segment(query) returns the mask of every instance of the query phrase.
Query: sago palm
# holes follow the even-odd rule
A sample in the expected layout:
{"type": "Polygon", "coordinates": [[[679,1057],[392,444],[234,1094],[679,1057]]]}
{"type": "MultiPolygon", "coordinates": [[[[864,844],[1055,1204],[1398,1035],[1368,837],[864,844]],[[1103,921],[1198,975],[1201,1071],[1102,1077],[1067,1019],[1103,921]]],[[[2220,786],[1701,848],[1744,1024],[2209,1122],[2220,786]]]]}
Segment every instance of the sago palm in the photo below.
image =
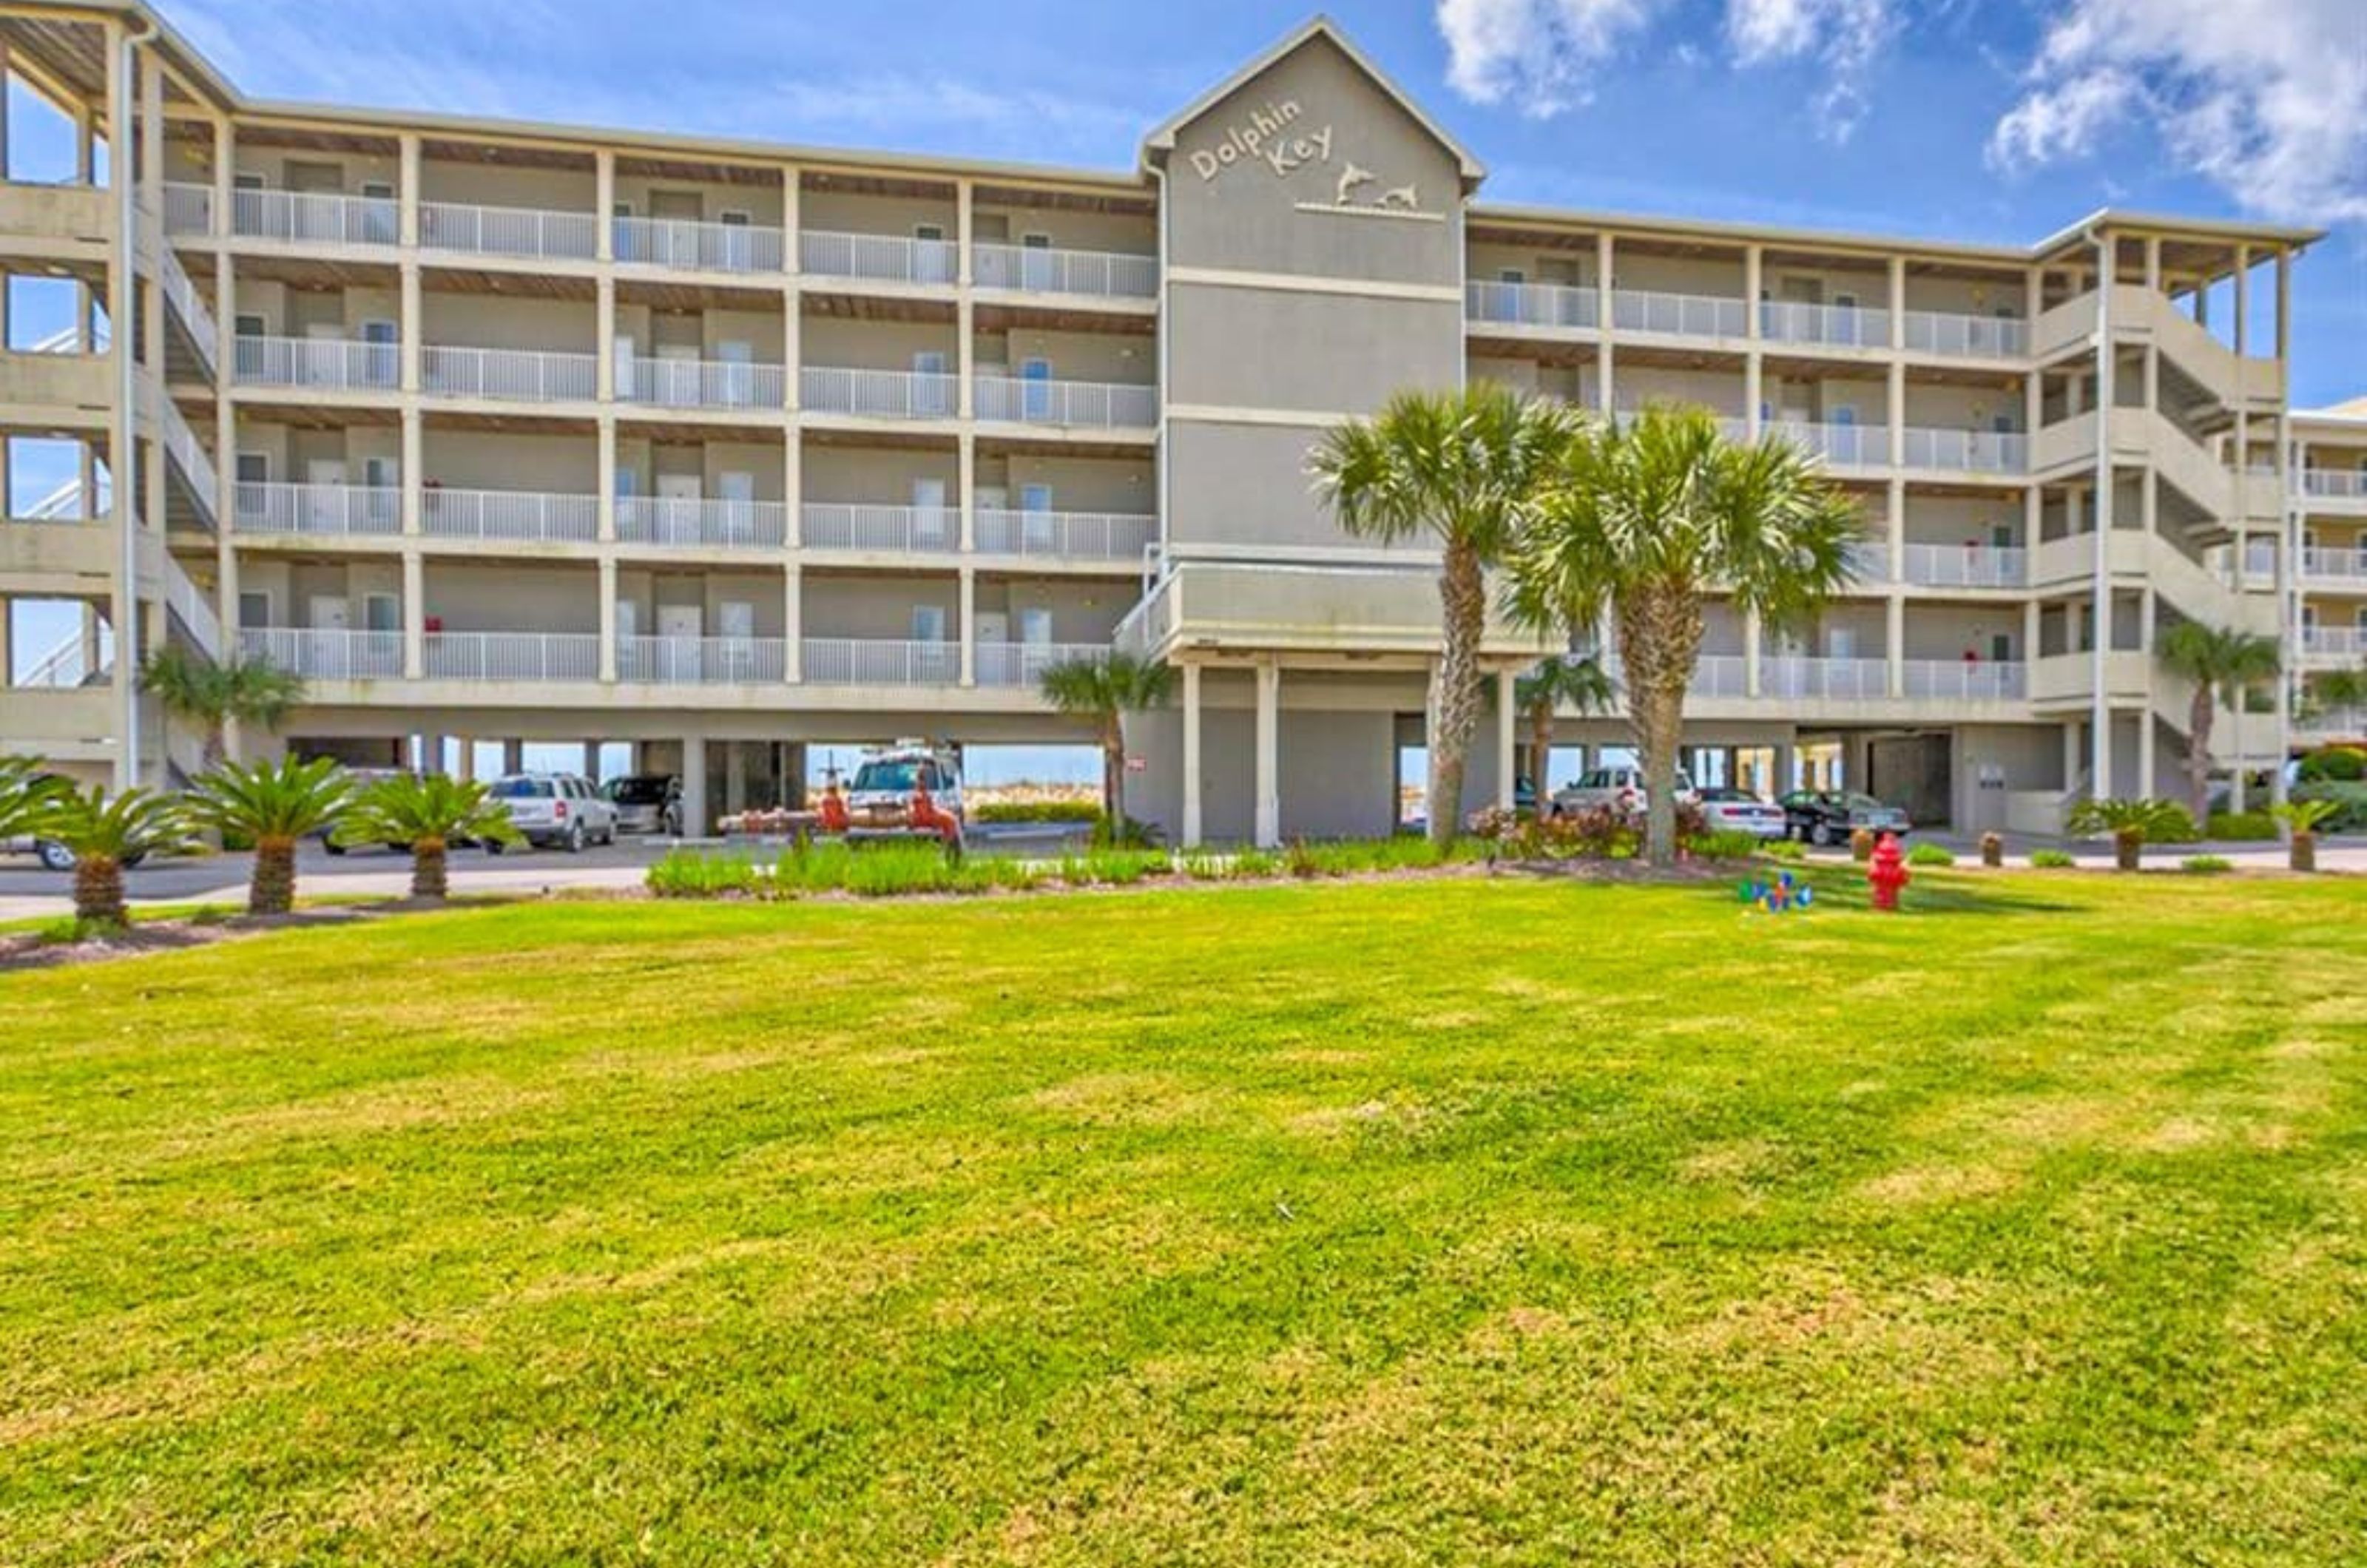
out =
{"type": "Polygon", "coordinates": [[[1047,667],[1040,675],[1040,691],[1046,701],[1060,713],[1090,719],[1096,727],[1103,762],[1103,809],[1112,842],[1124,841],[1127,822],[1124,801],[1125,753],[1123,716],[1159,706],[1168,700],[1175,680],[1174,667],[1114,651],[1104,657],[1068,659],[1047,667]]]}
{"type": "Polygon", "coordinates": [[[1581,428],[1580,416],[1562,403],[1523,396],[1499,384],[1481,382],[1457,392],[1399,392],[1372,417],[1331,430],[1310,455],[1309,468],[1318,491],[1346,534],[1387,544],[1427,536],[1441,551],[1442,644],[1431,705],[1433,730],[1427,737],[1429,836],[1436,843],[1449,842],[1458,829],[1467,761],[1483,696],[1478,653],[1487,616],[1486,571],[1501,563],[1514,539],[1519,520],[1540,487],[1560,470],[1563,455],[1581,428]]]}
{"type": "Polygon", "coordinates": [[[404,773],[378,782],[355,796],[341,817],[334,837],[344,844],[405,844],[413,856],[412,897],[440,901],[448,895],[447,859],[449,847],[455,840],[512,844],[521,840],[504,805],[491,797],[484,783],[457,781],[440,773],[421,777],[404,773]]]}
{"type": "Polygon", "coordinates": [[[1580,716],[1608,710],[1615,699],[1615,689],[1599,660],[1592,656],[1574,653],[1545,657],[1516,682],[1515,702],[1530,725],[1532,784],[1542,812],[1548,791],[1547,768],[1557,713],[1565,706],[1580,716]]]}
{"type": "Polygon", "coordinates": [[[2149,841],[2173,842],[2191,840],[2196,831],[2194,818],[2177,802],[2156,798],[2093,798],[2078,802],[2067,819],[2067,830],[2076,835],[2109,834],[2113,840],[2117,868],[2126,872],[2139,869],[2143,846],[2149,841]]]}
{"type": "Polygon", "coordinates": [[[1542,631],[1610,616],[1615,626],[1628,707],[1646,778],[1648,860],[1667,865],[1675,854],[1675,784],[1683,704],[1704,633],[1705,604],[1714,593],[1772,629],[1804,625],[1852,578],[1848,549],[1862,531],[1857,507],[1801,450],[1777,438],[1749,445],[1727,441],[1707,411],[1656,404],[1628,422],[1594,428],[1568,445],[1560,470],[1534,507],[1512,559],[1508,607],[1514,619],[1542,631]]]}
{"type": "Polygon", "coordinates": [[[2277,676],[2282,665],[2279,647],[2274,637],[2231,628],[2213,627],[2198,622],[2182,621],[2162,634],[2157,645],[2157,659],[2167,670],[2193,682],[2185,758],[2190,808],[2198,821],[2207,818],[2211,742],[2217,702],[2237,709],[2247,692],[2277,676]]]}
{"type": "Polygon", "coordinates": [[[226,727],[232,719],[275,732],[289,712],[303,702],[306,689],[302,677],[263,660],[217,662],[176,647],[159,649],[142,662],[139,675],[142,689],[156,696],[167,711],[201,727],[205,734],[204,757],[208,769],[222,761],[226,727]]]}
{"type": "Polygon", "coordinates": [[[85,793],[64,790],[48,799],[33,819],[34,831],[64,846],[75,858],[74,896],[78,924],[119,926],[129,923],[122,880],[125,864],[187,846],[190,838],[189,824],[177,799],[136,787],[111,795],[96,784],[85,793]]]}
{"type": "Polygon", "coordinates": [[[256,915],[285,914],[293,908],[296,882],[296,851],[301,839],[334,823],[352,795],[352,782],[333,758],[301,762],[290,755],[275,763],[224,764],[197,781],[189,793],[190,810],[197,820],[226,836],[252,840],[255,858],[249,890],[248,912],[256,915]]]}
{"type": "Polygon", "coordinates": [[[28,834],[47,805],[70,788],[64,780],[46,772],[41,758],[0,754],[0,840],[28,834]]]}

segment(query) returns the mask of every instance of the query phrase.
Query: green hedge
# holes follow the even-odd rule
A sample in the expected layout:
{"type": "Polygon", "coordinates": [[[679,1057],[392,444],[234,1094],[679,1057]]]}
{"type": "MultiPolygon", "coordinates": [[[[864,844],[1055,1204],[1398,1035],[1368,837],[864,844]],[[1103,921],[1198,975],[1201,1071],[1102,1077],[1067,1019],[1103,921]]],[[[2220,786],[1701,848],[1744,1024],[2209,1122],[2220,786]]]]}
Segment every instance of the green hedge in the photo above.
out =
{"type": "Polygon", "coordinates": [[[2367,781],[2367,751],[2354,747],[2330,746],[2302,757],[2296,773],[2302,782],[2355,783],[2367,781]]]}
{"type": "Polygon", "coordinates": [[[2321,826],[2321,832],[2344,832],[2367,830],[2367,783],[2316,781],[2297,784],[2291,793],[2298,800],[2321,799],[2333,801],[2343,808],[2338,815],[2321,826]]]}
{"type": "Polygon", "coordinates": [[[1087,824],[1098,822],[1103,815],[1097,803],[1091,801],[1067,800],[1045,800],[1025,802],[995,802],[979,806],[970,812],[975,820],[983,823],[1066,823],[1087,824]]]}
{"type": "Polygon", "coordinates": [[[2277,823],[2266,810],[2248,810],[2244,812],[2214,812],[2210,818],[2205,836],[2210,840],[2226,841],[2257,841],[2274,840],[2278,836],[2277,823]]]}

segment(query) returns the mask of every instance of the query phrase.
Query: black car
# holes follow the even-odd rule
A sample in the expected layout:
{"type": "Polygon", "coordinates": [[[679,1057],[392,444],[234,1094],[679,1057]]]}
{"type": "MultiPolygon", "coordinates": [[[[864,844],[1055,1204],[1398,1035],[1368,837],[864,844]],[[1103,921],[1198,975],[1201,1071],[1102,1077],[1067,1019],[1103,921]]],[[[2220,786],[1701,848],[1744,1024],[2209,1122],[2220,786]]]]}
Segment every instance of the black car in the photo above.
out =
{"type": "Polygon", "coordinates": [[[1862,828],[1874,832],[1905,835],[1912,829],[1907,813],[1863,793],[1833,790],[1818,791],[1796,790],[1779,798],[1786,818],[1786,835],[1810,843],[1837,846],[1846,843],[1855,830],[1862,828]]]}

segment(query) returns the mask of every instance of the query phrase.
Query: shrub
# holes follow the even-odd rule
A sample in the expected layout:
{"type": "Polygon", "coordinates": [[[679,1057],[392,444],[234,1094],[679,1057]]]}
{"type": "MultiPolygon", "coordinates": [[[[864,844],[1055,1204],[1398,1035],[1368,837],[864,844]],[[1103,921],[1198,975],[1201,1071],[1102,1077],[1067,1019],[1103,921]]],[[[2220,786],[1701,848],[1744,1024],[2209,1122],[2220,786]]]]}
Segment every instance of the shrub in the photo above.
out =
{"type": "Polygon", "coordinates": [[[970,815],[980,823],[1053,823],[1098,824],[1104,817],[1098,803],[1091,799],[992,802],[974,807],[970,815]]]}
{"type": "Polygon", "coordinates": [[[2329,746],[2302,757],[2297,767],[2297,780],[2306,783],[2367,783],[2367,750],[2348,746],[2329,746]]]}
{"type": "Polygon", "coordinates": [[[1282,858],[1271,852],[1246,848],[1233,855],[1229,863],[1229,874],[1232,879],[1240,880],[1270,879],[1280,874],[1283,869],[1282,858]]]}
{"type": "Polygon", "coordinates": [[[1108,818],[1097,813],[1094,817],[1091,842],[1097,847],[1147,848],[1156,844],[1161,834],[1154,826],[1131,818],[1125,818],[1122,825],[1114,829],[1108,818]]]}
{"type": "Polygon", "coordinates": [[[2223,811],[2211,813],[2204,837],[2214,840],[2230,841],[2252,841],[2274,840],[2278,835],[2275,821],[2265,810],[2248,810],[2239,813],[2223,811]]]}
{"type": "Polygon", "coordinates": [[[2294,801],[2321,800],[2332,803],[2339,809],[2322,824],[2324,830],[2331,832],[2367,830],[2367,782],[2317,781],[2298,785],[2291,793],[2294,801]]]}
{"type": "Polygon", "coordinates": [[[2208,853],[2185,856],[2181,862],[2181,869],[2188,874],[2207,874],[2225,873],[2233,870],[2233,863],[2225,857],[2208,853]]]}
{"type": "Polygon", "coordinates": [[[2069,852],[2056,849],[2042,849],[2033,852],[2030,857],[2030,863],[2033,869],[2067,869],[2076,866],[2076,858],[2069,852]]]}
{"type": "Polygon", "coordinates": [[[1804,861],[1806,857],[1806,847],[1795,840],[1786,839],[1766,841],[1761,844],[1760,852],[1772,859],[1794,862],[1804,861]]]}
{"type": "Polygon", "coordinates": [[[1982,834],[1979,842],[1980,862],[1984,866],[1993,868],[2001,867],[2003,863],[2003,841],[2000,834],[1992,831],[1982,834]]]}
{"type": "Polygon", "coordinates": [[[1924,867],[1950,867],[1955,864],[1955,855],[1936,843],[1920,842],[1912,846],[1905,857],[1909,865],[1924,867]]]}
{"type": "Polygon", "coordinates": [[[1691,841],[1686,847],[1691,853],[1702,859],[1722,861],[1747,859],[1758,853],[1763,842],[1754,834],[1736,829],[1723,829],[1704,834],[1691,841]]]}
{"type": "Polygon", "coordinates": [[[650,867],[645,879],[649,890],[658,897],[716,897],[728,895],[756,895],[765,878],[746,855],[719,855],[676,848],[650,867]]]}

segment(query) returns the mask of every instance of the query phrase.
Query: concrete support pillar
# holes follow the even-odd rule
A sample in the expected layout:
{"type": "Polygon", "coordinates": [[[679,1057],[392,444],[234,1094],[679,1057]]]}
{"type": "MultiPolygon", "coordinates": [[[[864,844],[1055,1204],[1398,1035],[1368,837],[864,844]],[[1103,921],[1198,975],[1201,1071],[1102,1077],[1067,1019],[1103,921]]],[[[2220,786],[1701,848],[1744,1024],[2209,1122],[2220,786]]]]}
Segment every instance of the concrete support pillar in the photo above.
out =
{"type": "Polygon", "coordinates": [[[423,386],[422,365],[424,355],[424,288],[421,269],[415,258],[403,261],[400,273],[400,387],[407,396],[418,393],[423,386]]]}
{"type": "MultiPolygon", "coordinates": [[[[1280,817],[1278,749],[1280,667],[1270,659],[1255,666],[1254,794],[1254,841],[1258,848],[1271,849],[1280,845],[1280,817]]],[[[1429,810],[1459,810],[1459,803],[1430,802],[1429,810]]]]}
{"type": "Polygon", "coordinates": [[[784,571],[784,598],[785,681],[791,683],[802,682],[802,570],[799,565],[792,563],[786,566],[784,571]]]}
{"type": "Polygon", "coordinates": [[[2137,795],[2149,799],[2157,796],[2156,757],[2157,750],[2155,718],[2149,706],[2139,711],[2136,717],[2138,761],[2137,795]]]}
{"type": "Polygon", "coordinates": [[[959,548],[965,556],[975,552],[977,536],[976,471],[975,436],[966,428],[958,438],[957,456],[957,496],[959,525],[959,548]]]}
{"type": "MultiPolygon", "coordinates": [[[[794,550],[802,548],[802,442],[799,431],[793,428],[788,432],[783,451],[783,493],[786,504],[785,525],[785,542],[787,548],[794,550]]],[[[795,374],[793,369],[790,378],[794,384],[795,374]]]]}
{"type": "Polygon", "coordinates": [[[524,741],[519,739],[512,738],[503,740],[503,771],[506,773],[515,773],[524,771],[524,741]]]}
{"type": "Polygon", "coordinates": [[[2236,258],[2234,311],[2234,349],[2239,359],[2248,355],[2248,276],[2251,265],[2251,252],[2248,244],[2237,246],[2236,258]]]}
{"type": "Polygon", "coordinates": [[[1769,782],[1769,795],[1779,797],[1795,787],[1796,756],[1794,742],[1780,741],[1772,746],[1772,776],[1769,782]]]}
{"type": "Polygon", "coordinates": [[[708,835],[708,778],[706,740],[704,735],[686,737],[682,742],[682,831],[685,837],[702,838],[708,835]]]}
{"type": "MultiPolygon", "coordinates": [[[[604,273],[595,281],[595,397],[603,405],[612,402],[616,397],[616,325],[617,309],[615,281],[613,276],[604,273]]],[[[600,225],[604,242],[614,224],[605,221],[600,225]]],[[[640,344],[636,352],[645,352],[640,344]]]]}
{"type": "Polygon", "coordinates": [[[596,223],[595,259],[606,262],[614,260],[616,187],[615,156],[612,150],[603,148],[595,152],[595,207],[596,223]]]}
{"type": "MultiPolygon", "coordinates": [[[[1496,806],[1507,812],[1514,807],[1515,793],[1517,722],[1516,673],[1509,668],[1496,673],[1497,738],[1497,778],[1496,806]]],[[[1544,759],[1538,759],[1535,766],[1534,786],[1542,790],[1545,773],[1544,759]]]]}
{"type": "Polygon", "coordinates": [[[959,601],[957,634],[960,640],[959,658],[959,684],[965,688],[976,685],[975,590],[976,584],[975,569],[965,565],[958,573],[959,601]]]}
{"type": "Polygon", "coordinates": [[[747,809],[746,778],[746,761],[742,743],[735,740],[722,742],[724,804],[726,813],[736,815],[747,809]]]}
{"type": "Polygon", "coordinates": [[[968,178],[957,180],[956,270],[957,274],[957,400],[958,416],[966,422],[974,417],[975,345],[974,305],[971,294],[971,246],[973,213],[973,185],[968,178]]]}
{"type": "Polygon", "coordinates": [[[476,740],[473,736],[462,735],[454,738],[456,742],[456,758],[453,776],[460,783],[474,782],[477,773],[475,755],[476,740]]]}
{"type": "Polygon", "coordinates": [[[1607,414],[1615,410],[1614,374],[1615,253],[1613,237],[1606,232],[1597,236],[1596,265],[1598,289],[1598,411],[1607,414]]]}
{"type": "Polygon", "coordinates": [[[420,208],[422,197],[422,139],[416,132],[405,132],[399,136],[400,181],[398,187],[399,220],[398,229],[401,244],[407,249],[418,245],[420,233],[420,208]]]}
{"type": "Polygon", "coordinates": [[[1904,628],[1906,604],[1903,593],[1894,589],[1886,600],[1886,689],[1893,699],[1904,697],[1904,628]]]}
{"type": "MultiPolygon", "coordinates": [[[[617,537],[617,444],[615,415],[604,410],[597,419],[595,438],[597,468],[595,506],[595,538],[602,543],[611,543],[617,537]]],[[[603,366],[612,363],[610,355],[602,355],[603,366]]]]}
{"type": "Polygon", "coordinates": [[[1906,262],[1903,255],[1895,255],[1890,259],[1888,277],[1889,344],[1894,350],[1903,350],[1905,346],[1905,318],[1907,308],[1906,287],[1906,262]]]}
{"type": "Polygon", "coordinates": [[[1184,848],[1197,848],[1203,841],[1203,796],[1201,773],[1202,668],[1195,662],[1182,666],[1182,841],[1184,848]]]}
{"type": "MultiPolygon", "coordinates": [[[[793,412],[801,407],[801,294],[794,283],[784,286],[782,296],[782,341],[784,374],[784,406],[793,412]]],[[[793,229],[787,242],[787,251],[793,257],[797,244],[793,229]]],[[[790,492],[790,499],[795,502],[795,492],[790,492]]],[[[797,434],[793,429],[791,434],[793,442],[797,434]]]]}
{"type": "Polygon", "coordinates": [[[1903,479],[1894,476],[1887,484],[1886,495],[1886,550],[1887,560],[1886,578],[1893,582],[1904,581],[1906,574],[1906,484],[1903,479]]]}
{"type": "Polygon", "coordinates": [[[417,681],[424,677],[425,657],[425,617],[424,559],[414,546],[406,549],[402,557],[402,607],[404,647],[404,675],[407,680],[417,681]]]}
{"type": "Polygon", "coordinates": [[[1904,362],[1894,360],[1888,367],[1886,397],[1887,410],[1887,461],[1894,470],[1903,468],[1905,460],[1906,401],[1906,374],[1904,362]]]}
{"type": "Polygon", "coordinates": [[[1755,696],[1761,694],[1764,637],[1761,618],[1754,612],[1746,615],[1744,632],[1745,695],[1755,696]]]}
{"type": "Polygon", "coordinates": [[[415,537],[423,533],[425,487],[424,447],[424,415],[415,400],[407,398],[401,418],[400,500],[401,527],[404,535],[415,537]]]}
{"type": "Polygon", "coordinates": [[[784,165],[780,171],[782,220],[785,240],[784,246],[784,270],[794,275],[800,270],[800,214],[801,175],[794,165],[784,165]]]}
{"type": "Polygon", "coordinates": [[[2040,643],[2042,619],[2041,607],[2037,600],[2032,599],[2024,602],[2022,608],[2022,624],[2020,655],[2024,662],[2036,659],[2040,643]]]}
{"type": "Polygon", "coordinates": [[[615,682],[618,678],[619,661],[617,601],[617,562],[613,557],[604,556],[598,563],[599,584],[598,588],[599,641],[598,663],[599,678],[603,682],[615,682]]]}
{"type": "Polygon", "coordinates": [[[2274,335],[2275,356],[2281,363],[2289,358],[2291,317],[2291,252],[2281,246],[2277,251],[2275,260],[2275,305],[2274,335]]]}
{"type": "Polygon", "coordinates": [[[2082,763],[2082,748],[2079,724],[2077,720],[2066,721],[2062,727],[2062,774],[2067,791],[2073,787],[2079,775],[2082,763]]]}
{"type": "Polygon", "coordinates": [[[2109,424],[2115,401],[2113,384],[2116,364],[2111,288],[2117,276],[2116,239],[2109,233],[2100,237],[2098,264],[2102,285],[2099,292],[2099,321],[2095,351],[2098,446],[2095,457],[2096,486],[2091,586],[2095,624],[2092,644],[2091,772],[2098,795],[2112,794],[2112,732],[2107,674],[2111,636],[2110,535],[2112,525],[2113,476],[2109,424]]]}

